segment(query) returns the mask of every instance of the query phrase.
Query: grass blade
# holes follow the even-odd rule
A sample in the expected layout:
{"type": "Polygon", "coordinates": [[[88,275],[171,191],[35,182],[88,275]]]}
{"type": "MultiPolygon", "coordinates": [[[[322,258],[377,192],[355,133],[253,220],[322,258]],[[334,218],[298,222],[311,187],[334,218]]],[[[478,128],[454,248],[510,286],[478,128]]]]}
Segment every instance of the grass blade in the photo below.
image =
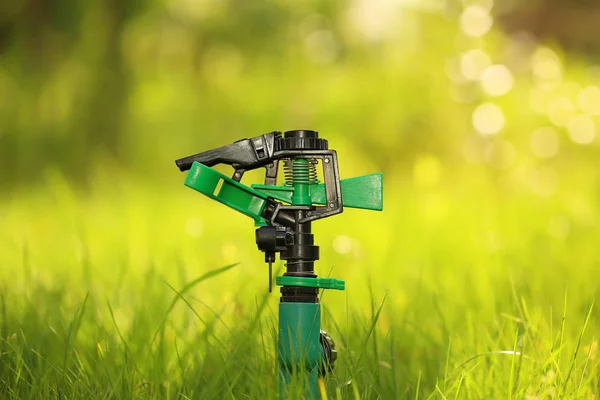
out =
{"type": "Polygon", "coordinates": [[[183,295],[190,290],[195,286],[200,283],[206,280],[219,275],[233,268],[239,264],[235,263],[217,269],[211,270],[190,282],[185,285],[181,290],[177,291],[170,285],[166,281],[165,283],[172,289],[176,292],[176,295],[164,316],[160,324],[153,337],[152,343],[154,343],[172,310],[180,299],[183,299],[183,295]]]}

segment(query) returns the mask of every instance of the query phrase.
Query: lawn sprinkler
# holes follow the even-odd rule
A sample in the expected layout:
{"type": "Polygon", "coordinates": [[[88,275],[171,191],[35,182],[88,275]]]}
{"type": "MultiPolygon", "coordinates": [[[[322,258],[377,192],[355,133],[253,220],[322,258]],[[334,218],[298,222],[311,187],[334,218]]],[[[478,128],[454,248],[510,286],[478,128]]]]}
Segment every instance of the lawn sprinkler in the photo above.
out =
{"type": "Polygon", "coordinates": [[[269,292],[272,286],[272,266],[277,254],[285,261],[286,272],[275,280],[280,289],[278,340],[279,398],[288,398],[290,385],[297,376],[306,376],[304,396],[311,399],[317,399],[318,377],[331,370],[337,355],[334,342],[320,327],[319,289],[345,290],[345,282],[334,278],[318,278],[314,270],[314,264],[319,258],[319,247],[315,245],[311,227],[313,221],[342,213],[344,207],[382,211],[383,201],[382,173],[378,173],[343,180],[339,179],[337,152],[328,148],[328,141],[318,136],[318,132],[310,130],[294,130],[283,133],[276,131],[183,158],[175,161],[181,171],[189,171],[185,185],[252,218],[257,226],[255,238],[258,249],[265,253],[265,261],[269,266],[269,292]],[[249,187],[240,183],[244,172],[261,167],[266,167],[265,184],[253,184],[249,187]],[[231,178],[211,168],[218,164],[231,165],[235,170],[231,178]],[[285,177],[282,184],[278,185],[278,173],[281,161],[285,177]],[[317,164],[322,165],[324,183],[319,182],[317,164]]]}

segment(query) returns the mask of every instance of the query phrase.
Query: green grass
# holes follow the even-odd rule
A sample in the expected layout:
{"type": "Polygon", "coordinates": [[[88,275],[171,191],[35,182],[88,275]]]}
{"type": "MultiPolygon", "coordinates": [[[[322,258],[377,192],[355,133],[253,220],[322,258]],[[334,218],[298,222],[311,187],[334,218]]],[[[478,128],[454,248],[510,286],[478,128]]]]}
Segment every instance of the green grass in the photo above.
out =
{"type": "MultiPolygon", "coordinates": [[[[387,174],[385,211],[381,214],[350,210],[339,216],[315,224],[315,234],[322,251],[318,274],[347,280],[347,291],[323,293],[323,326],[336,341],[340,356],[334,372],[324,380],[328,399],[591,399],[600,392],[597,332],[600,325],[595,301],[599,277],[597,217],[593,194],[569,185],[568,178],[555,197],[540,197],[510,181],[494,179],[477,169],[423,188],[401,175],[387,174]]],[[[185,189],[179,181],[157,187],[113,172],[93,173],[89,192],[79,192],[58,174],[48,173],[37,188],[5,195],[0,203],[0,399],[126,399],[277,399],[275,339],[278,295],[267,293],[267,269],[253,243],[252,222],[185,189]]]]}

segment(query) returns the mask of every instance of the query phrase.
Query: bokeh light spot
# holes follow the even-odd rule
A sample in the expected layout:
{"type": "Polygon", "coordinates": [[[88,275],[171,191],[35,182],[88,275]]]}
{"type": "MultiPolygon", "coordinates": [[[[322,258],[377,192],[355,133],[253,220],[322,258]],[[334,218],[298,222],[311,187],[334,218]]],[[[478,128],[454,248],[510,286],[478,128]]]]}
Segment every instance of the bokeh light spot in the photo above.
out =
{"type": "Polygon", "coordinates": [[[457,57],[453,57],[446,61],[445,70],[447,77],[453,82],[457,83],[461,83],[465,82],[465,77],[460,70],[460,66],[459,61],[457,57]]]}
{"type": "Polygon", "coordinates": [[[540,47],[533,55],[531,60],[533,72],[535,76],[544,80],[559,80],[562,75],[561,65],[560,60],[556,53],[550,49],[545,47],[540,47]]]}
{"type": "Polygon", "coordinates": [[[551,158],[557,154],[559,147],[559,138],[556,130],[551,127],[544,127],[536,130],[531,134],[530,141],[530,147],[534,155],[541,158],[551,158]]]}
{"type": "Polygon", "coordinates": [[[235,262],[237,261],[238,253],[238,248],[236,244],[231,242],[227,243],[226,243],[221,246],[221,255],[223,259],[225,262],[230,263],[235,262]]]}
{"type": "Polygon", "coordinates": [[[345,235],[338,235],[333,241],[333,250],[339,254],[347,254],[352,250],[353,246],[353,240],[349,237],[345,235]]]}
{"type": "Polygon", "coordinates": [[[493,23],[493,19],[488,10],[484,6],[478,5],[471,5],[464,10],[460,17],[460,23],[461,29],[467,36],[478,37],[485,35],[490,29],[493,23]]]}
{"type": "Polygon", "coordinates": [[[500,96],[506,94],[512,89],[514,81],[511,71],[504,65],[498,64],[500,65],[493,65],[485,69],[481,78],[481,84],[484,91],[488,94],[494,96],[500,96]]]}
{"type": "Polygon", "coordinates": [[[551,101],[548,107],[548,117],[552,123],[558,126],[564,127],[574,116],[576,111],[575,107],[573,103],[569,98],[565,97],[558,97],[551,101]]]}
{"type": "Polygon", "coordinates": [[[575,105],[574,99],[578,99],[577,98],[582,89],[581,85],[576,82],[572,81],[564,81],[557,87],[552,88],[559,96],[563,96],[573,100],[575,105]]]}
{"type": "Polygon", "coordinates": [[[190,218],[186,221],[185,230],[187,235],[193,238],[197,238],[201,236],[203,232],[203,223],[201,219],[196,217],[192,218],[190,218]]]}
{"type": "Polygon", "coordinates": [[[582,110],[588,114],[593,115],[600,115],[600,87],[596,86],[590,86],[585,88],[580,91],[577,97],[578,106],[582,110]]]}
{"type": "Polygon", "coordinates": [[[501,108],[495,104],[491,103],[485,103],[478,106],[474,111],[472,115],[472,123],[477,132],[484,135],[490,135],[498,133],[505,125],[505,119],[504,114],[501,108]]]}
{"type": "Polygon", "coordinates": [[[569,136],[572,141],[578,144],[588,144],[594,141],[595,135],[595,126],[594,122],[590,116],[584,115],[580,115],[573,118],[568,122],[567,127],[567,131],[569,136]]]}
{"type": "Polygon", "coordinates": [[[350,24],[352,25],[368,39],[375,41],[384,39],[390,32],[394,26],[398,12],[398,6],[397,2],[385,0],[354,0],[348,14],[350,24]]]}
{"type": "Polygon", "coordinates": [[[494,1],[492,0],[461,0],[462,5],[463,7],[467,7],[475,5],[482,7],[489,12],[492,8],[494,1]]]}
{"type": "Polygon", "coordinates": [[[543,60],[536,63],[534,67],[534,73],[538,76],[542,78],[549,79],[556,79],[561,77],[561,71],[559,65],[555,62],[551,60],[543,60]]]}
{"type": "Polygon", "coordinates": [[[167,6],[173,15],[184,20],[201,21],[212,15],[219,14],[225,7],[221,4],[213,4],[207,1],[189,0],[167,0],[167,6]]]}
{"type": "Polygon", "coordinates": [[[489,57],[486,53],[479,49],[473,49],[461,54],[460,59],[460,71],[465,78],[472,80],[479,80],[485,69],[491,65],[491,61],[489,57]]]}

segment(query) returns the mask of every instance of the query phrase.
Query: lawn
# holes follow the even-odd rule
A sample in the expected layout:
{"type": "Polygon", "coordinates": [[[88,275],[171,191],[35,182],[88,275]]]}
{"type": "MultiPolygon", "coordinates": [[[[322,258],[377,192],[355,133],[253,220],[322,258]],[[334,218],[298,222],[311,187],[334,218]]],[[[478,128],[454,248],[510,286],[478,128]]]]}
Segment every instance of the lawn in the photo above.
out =
{"type": "MultiPolygon", "coordinates": [[[[600,392],[597,331],[600,326],[598,307],[594,306],[599,275],[597,211],[593,169],[584,174],[555,173],[560,189],[551,195],[535,192],[521,171],[495,175],[486,166],[465,166],[465,171],[442,169],[439,160],[427,158],[409,169],[385,174],[385,209],[381,213],[353,210],[314,224],[314,234],[322,252],[316,273],[346,280],[346,291],[322,293],[323,326],[335,340],[339,353],[337,364],[321,385],[323,399],[591,399],[600,392]]],[[[128,399],[277,399],[276,338],[278,293],[267,291],[268,277],[262,254],[255,247],[252,221],[183,187],[184,175],[175,173],[171,182],[156,184],[106,165],[92,170],[85,190],[51,169],[36,177],[36,184],[3,195],[0,208],[0,399],[128,399]]],[[[357,166],[351,171],[362,174],[374,172],[357,166]]]]}

